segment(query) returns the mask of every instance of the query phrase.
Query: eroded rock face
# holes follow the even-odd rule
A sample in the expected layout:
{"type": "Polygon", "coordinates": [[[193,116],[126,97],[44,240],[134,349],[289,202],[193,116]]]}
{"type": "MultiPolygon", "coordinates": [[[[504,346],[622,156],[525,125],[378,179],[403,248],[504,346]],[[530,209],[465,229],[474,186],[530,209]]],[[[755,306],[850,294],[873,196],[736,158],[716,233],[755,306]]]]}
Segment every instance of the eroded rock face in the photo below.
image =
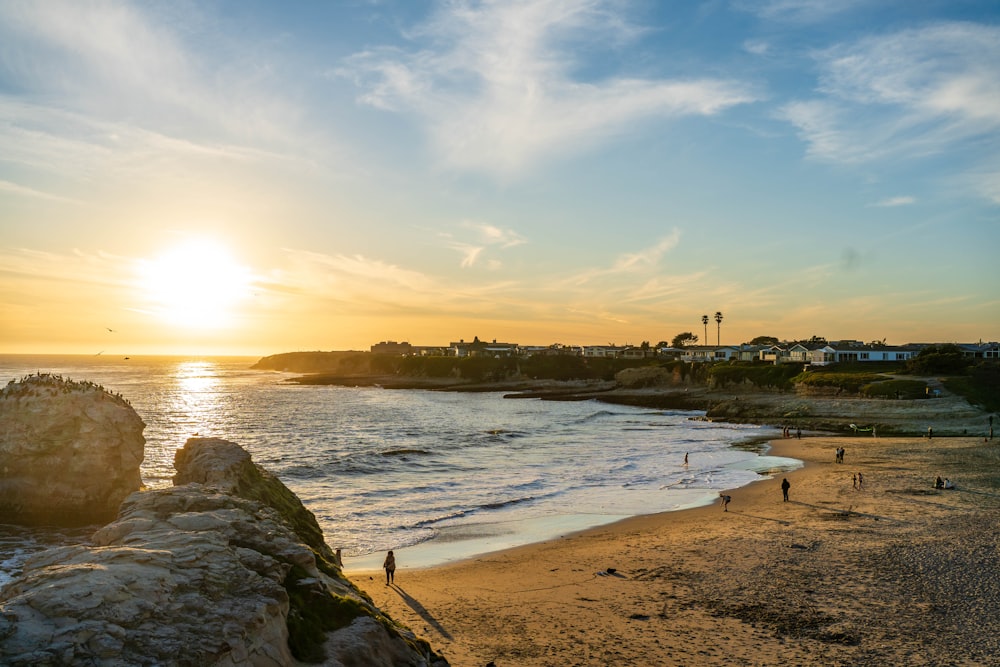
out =
{"type": "Polygon", "coordinates": [[[212,667],[273,667],[309,663],[333,666],[446,667],[448,663],[423,643],[385,617],[317,550],[302,539],[296,526],[316,520],[281,482],[252,463],[248,452],[225,440],[192,438],[178,454],[178,482],[193,479],[173,488],[134,493],[123,502],[118,519],[98,530],[92,537],[93,546],[69,546],[38,553],[28,561],[21,576],[0,591],[0,664],[17,667],[77,664],[114,666],[153,665],[212,667]]]}
{"type": "Polygon", "coordinates": [[[174,484],[199,483],[225,493],[262,502],[278,511],[299,537],[305,543],[323,558],[332,563],[334,557],[312,512],[305,508],[298,497],[270,472],[252,462],[249,453],[237,444],[219,438],[189,438],[184,447],[175,453],[175,469],[174,484]]]}
{"type": "Polygon", "coordinates": [[[141,486],[140,467],[144,454],[143,422],[127,401],[92,383],[65,380],[57,376],[41,374],[10,382],[0,393],[0,522],[23,525],[77,526],[110,521],[116,516],[120,503],[141,486]]]}
{"type": "Polygon", "coordinates": [[[22,575],[4,589],[0,610],[0,662],[11,665],[128,664],[201,665],[292,665],[286,621],[290,601],[282,582],[295,563],[315,569],[312,553],[285,527],[275,512],[256,503],[190,486],[134,494],[123,504],[120,518],[93,535],[94,547],[72,546],[40,552],[28,562],[22,575]]]}

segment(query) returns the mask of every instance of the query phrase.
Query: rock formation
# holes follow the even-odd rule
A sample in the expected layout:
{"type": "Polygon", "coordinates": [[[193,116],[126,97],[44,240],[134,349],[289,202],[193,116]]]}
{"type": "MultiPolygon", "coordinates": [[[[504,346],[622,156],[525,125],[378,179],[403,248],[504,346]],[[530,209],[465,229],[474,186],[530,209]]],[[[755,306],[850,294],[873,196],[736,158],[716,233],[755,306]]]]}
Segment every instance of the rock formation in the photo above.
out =
{"type": "Polygon", "coordinates": [[[177,450],[175,457],[176,472],[173,482],[177,486],[189,483],[197,483],[212,487],[223,493],[263,502],[280,512],[301,540],[326,561],[333,562],[334,557],[312,512],[305,508],[298,497],[279,480],[265,469],[251,462],[250,454],[236,444],[221,439],[209,438],[189,438],[183,449],[177,450]]]}
{"type": "Polygon", "coordinates": [[[144,454],[143,422],[126,400],[90,382],[75,382],[45,373],[10,382],[0,393],[0,507],[0,522],[9,524],[75,526],[106,522],[114,518],[122,501],[141,486],[140,467],[144,454]]]}
{"type": "Polygon", "coordinates": [[[385,667],[446,667],[448,663],[421,641],[383,615],[366,596],[340,575],[314,517],[281,482],[252,462],[248,453],[233,443],[218,439],[192,438],[176,456],[178,470],[174,487],[131,494],[122,505],[117,519],[94,533],[91,546],[65,546],[38,553],[29,560],[20,576],[0,591],[0,664],[16,667],[75,664],[264,667],[309,664],[385,667]]]}

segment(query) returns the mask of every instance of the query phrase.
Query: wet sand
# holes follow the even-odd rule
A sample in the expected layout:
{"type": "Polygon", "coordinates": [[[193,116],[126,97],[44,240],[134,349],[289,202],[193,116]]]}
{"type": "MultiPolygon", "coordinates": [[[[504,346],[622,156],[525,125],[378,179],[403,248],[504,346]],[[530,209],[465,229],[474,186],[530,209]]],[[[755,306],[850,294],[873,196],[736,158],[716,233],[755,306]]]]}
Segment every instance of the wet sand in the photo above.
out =
{"type": "Polygon", "coordinates": [[[981,438],[812,438],[775,440],[770,454],[804,460],[806,467],[732,491],[728,512],[717,505],[635,518],[556,539],[433,568],[412,568],[400,560],[394,587],[385,585],[382,571],[347,573],[381,609],[428,641],[455,666],[517,667],[590,665],[1000,665],[1000,531],[1000,439],[984,445],[981,438]],[[937,475],[956,481],[956,491],[936,491],[932,485],[937,475]],[[781,477],[790,481],[789,502],[782,501],[781,477]],[[845,463],[835,463],[835,448],[846,447],[845,463]],[[863,488],[852,487],[852,475],[862,472],[863,488]]]}

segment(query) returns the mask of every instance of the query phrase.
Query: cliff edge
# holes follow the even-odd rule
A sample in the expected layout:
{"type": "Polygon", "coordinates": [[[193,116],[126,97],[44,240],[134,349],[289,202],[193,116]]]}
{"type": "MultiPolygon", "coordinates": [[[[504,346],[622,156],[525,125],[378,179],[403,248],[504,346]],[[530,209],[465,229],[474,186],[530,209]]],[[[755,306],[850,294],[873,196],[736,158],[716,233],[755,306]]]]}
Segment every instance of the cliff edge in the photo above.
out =
{"type": "MultiPolygon", "coordinates": [[[[115,507],[118,517],[93,533],[89,544],[61,546],[33,554],[16,578],[0,590],[0,664],[18,667],[81,664],[106,666],[163,665],[186,667],[281,667],[306,664],[385,667],[447,667],[447,661],[411,632],[392,621],[343,576],[313,515],[283,483],[251,460],[250,454],[234,443],[214,438],[191,438],[175,456],[176,474],[172,488],[133,492],[115,507]]],[[[94,385],[41,376],[20,381],[3,396],[2,482],[11,482],[8,474],[38,467],[46,489],[65,489],[59,498],[95,499],[99,512],[52,510],[53,504],[42,504],[49,516],[69,517],[73,522],[102,515],[124,485],[138,487],[138,463],[142,458],[141,421],[124,399],[111,396],[94,385]],[[106,481],[105,490],[75,496],[59,472],[86,489],[106,481]]],[[[40,515],[23,502],[17,516],[40,515]]],[[[20,488],[26,483],[19,477],[2,489],[20,488]]]]}

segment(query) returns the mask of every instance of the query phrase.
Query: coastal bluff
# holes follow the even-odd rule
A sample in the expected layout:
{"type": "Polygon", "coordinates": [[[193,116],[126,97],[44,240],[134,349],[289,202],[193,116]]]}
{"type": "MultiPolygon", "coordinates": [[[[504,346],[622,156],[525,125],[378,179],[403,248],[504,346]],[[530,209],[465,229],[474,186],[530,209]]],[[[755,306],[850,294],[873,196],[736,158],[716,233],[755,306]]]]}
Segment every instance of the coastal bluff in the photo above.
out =
{"type": "MultiPolygon", "coordinates": [[[[335,667],[447,667],[448,662],[423,641],[385,615],[343,575],[313,515],[281,481],[253,462],[249,453],[235,443],[215,438],[190,438],[175,455],[174,487],[132,492],[121,502],[114,520],[96,529],[88,543],[58,546],[33,554],[13,580],[0,589],[0,664],[16,667],[82,664],[106,666],[161,665],[184,667],[278,667],[313,664],[335,667]]],[[[20,396],[20,403],[42,423],[86,422],[78,415],[80,388],[56,378],[23,382],[35,391],[20,396]]],[[[137,415],[127,419],[114,412],[92,412],[87,432],[124,424],[142,427],[137,415]]],[[[59,461],[59,450],[79,448],[70,428],[62,427],[57,444],[47,443],[50,461],[59,461]]],[[[23,414],[1,424],[7,434],[31,422],[23,414]]],[[[0,465],[8,470],[21,464],[5,449],[0,465]]],[[[123,399],[119,405],[135,414],[123,399]]],[[[93,478],[111,477],[91,471],[93,478]]]]}

